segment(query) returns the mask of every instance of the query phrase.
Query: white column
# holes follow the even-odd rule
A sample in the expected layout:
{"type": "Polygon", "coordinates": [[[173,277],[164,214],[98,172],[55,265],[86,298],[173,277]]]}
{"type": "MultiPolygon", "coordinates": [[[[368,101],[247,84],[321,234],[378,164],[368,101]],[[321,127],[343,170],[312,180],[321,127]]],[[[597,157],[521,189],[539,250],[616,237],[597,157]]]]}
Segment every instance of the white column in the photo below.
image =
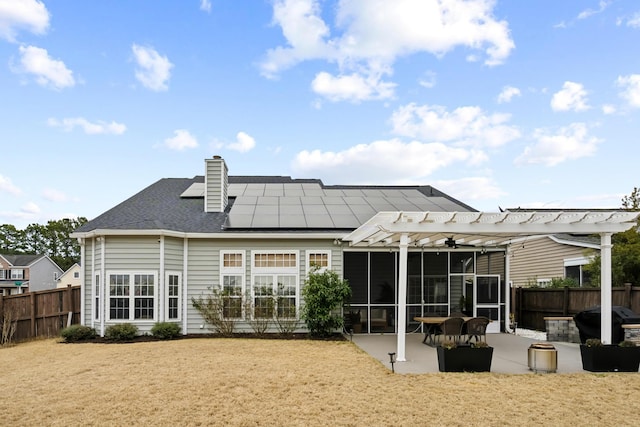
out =
{"type": "Polygon", "coordinates": [[[612,344],[612,279],[611,256],[611,233],[602,233],[601,236],[601,296],[601,339],[604,344],[612,344]]]}
{"type": "Polygon", "coordinates": [[[405,352],[406,326],[406,318],[407,314],[406,305],[407,283],[407,259],[408,243],[409,239],[407,234],[402,234],[400,238],[399,249],[399,259],[398,306],[396,318],[397,320],[397,344],[396,361],[406,361],[405,352]]]}
{"type": "Polygon", "coordinates": [[[505,319],[502,320],[505,322],[505,330],[507,333],[516,332],[510,329],[510,318],[511,302],[512,290],[510,280],[510,265],[511,247],[512,246],[508,245],[504,254],[505,258],[505,275],[504,279],[505,283],[505,289],[506,295],[502,296],[505,298],[505,319]]]}
{"type": "Polygon", "coordinates": [[[166,302],[165,294],[166,290],[165,289],[166,284],[165,281],[165,238],[162,234],[158,239],[159,247],[159,265],[158,286],[156,295],[158,296],[157,305],[158,309],[157,314],[157,321],[165,321],[165,300],[166,302]]]}

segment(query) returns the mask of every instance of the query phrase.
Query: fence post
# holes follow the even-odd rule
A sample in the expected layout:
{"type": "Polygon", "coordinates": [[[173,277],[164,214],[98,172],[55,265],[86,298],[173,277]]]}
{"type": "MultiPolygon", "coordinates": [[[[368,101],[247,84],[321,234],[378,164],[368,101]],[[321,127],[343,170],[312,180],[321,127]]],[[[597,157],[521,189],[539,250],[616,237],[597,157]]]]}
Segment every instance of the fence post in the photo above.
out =
{"type": "Polygon", "coordinates": [[[31,334],[30,338],[32,338],[36,337],[37,330],[36,325],[36,296],[35,292],[29,292],[30,296],[30,305],[31,309],[30,318],[30,334],[31,334]]]}
{"type": "Polygon", "coordinates": [[[563,295],[563,316],[567,316],[568,315],[569,303],[569,287],[565,285],[563,295]]]}
{"type": "Polygon", "coordinates": [[[631,309],[632,300],[631,296],[632,288],[632,284],[630,283],[625,283],[624,286],[624,306],[627,308],[631,309]]]}
{"type": "MultiPolygon", "coordinates": [[[[65,312],[71,312],[73,317],[73,309],[72,288],[70,283],[65,291],[64,304],[65,304],[64,311],[65,312]]],[[[68,320],[66,326],[70,326],[68,320]]]]}

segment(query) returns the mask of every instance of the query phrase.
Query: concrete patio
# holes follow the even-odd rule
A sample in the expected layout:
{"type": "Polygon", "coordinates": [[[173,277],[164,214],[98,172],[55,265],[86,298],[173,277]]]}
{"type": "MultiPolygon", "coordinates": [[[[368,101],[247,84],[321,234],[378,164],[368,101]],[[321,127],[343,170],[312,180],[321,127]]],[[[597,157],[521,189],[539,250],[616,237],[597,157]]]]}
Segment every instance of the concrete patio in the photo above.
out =
{"type": "MultiPolygon", "coordinates": [[[[528,350],[531,344],[542,342],[547,342],[510,334],[502,333],[498,334],[487,334],[487,341],[494,349],[491,369],[492,373],[518,374],[533,374],[528,365],[528,350]]],[[[406,362],[395,362],[395,372],[405,374],[435,373],[439,371],[436,348],[422,343],[423,333],[407,333],[406,338],[406,362]]],[[[353,343],[379,361],[391,370],[389,352],[396,352],[397,338],[396,334],[388,334],[366,335],[353,335],[353,343]]],[[[557,373],[583,373],[579,345],[574,343],[558,342],[552,342],[557,351],[557,373]]]]}

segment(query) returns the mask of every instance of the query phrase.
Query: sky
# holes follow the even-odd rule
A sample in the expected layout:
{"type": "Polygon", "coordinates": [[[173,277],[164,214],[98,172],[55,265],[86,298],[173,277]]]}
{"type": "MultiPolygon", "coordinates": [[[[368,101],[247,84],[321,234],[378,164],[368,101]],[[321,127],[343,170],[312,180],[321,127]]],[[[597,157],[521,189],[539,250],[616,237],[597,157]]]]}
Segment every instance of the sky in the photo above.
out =
{"type": "Polygon", "coordinates": [[[128,1],[0,0],[0,224],[12,224],[21,230],[29,224],[78,216],[92,219],[162,178],[188,178],[204,174],[204,159],[218,154],[226,160],[230,175],[273,175],[321,179],[326,185],[430,185],[481,211],[495,212],[502,208],[617,208],[639,183],[640,149],[640,3],[635,0],[519,0],[146,0],[128,1]]]}

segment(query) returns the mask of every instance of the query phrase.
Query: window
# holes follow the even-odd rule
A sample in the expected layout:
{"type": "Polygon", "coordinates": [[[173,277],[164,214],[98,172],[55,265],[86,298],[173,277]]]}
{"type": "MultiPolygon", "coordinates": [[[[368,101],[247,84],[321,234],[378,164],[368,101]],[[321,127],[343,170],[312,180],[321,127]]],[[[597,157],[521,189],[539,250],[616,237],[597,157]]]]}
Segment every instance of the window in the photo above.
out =
{"type": "Polygon", "coordinates": [[[317,267],[320,272],[331,268],[330,259],[331,251],[306,251],[307,265],[307,271],[310,271],[312,267],[317,267]]]}
{"type": "Polygon", "coordinates": [[[73,277],[76,279],[80,278],[79,277],[79,272],[75,271],[77,272],[74,272],[73,277]]]}
{"type": "Polygon", "coordinates": [[[0,269],[0,280],[4,280],[7,279],[7,271],[3,269],[0,269]]]}
{"type": "Polygon", "coordinates": [[[11,272],[11,280],[20,280],[24,279],[24,270],[20,269],[12,269],[11,272]]]}
{"type": "Polygon", "coordinates": [[[99,321],[100,317],[100,275],[96,273],[95,277],[94,288],[94,312],[95,310],[94,319],[99,321]]]}
{"type": "Polygon", "coordinates": [[[221,276],[220,280],[223,299],[223,313],[226,318],[242,318],[242,305],[244,289],[244,252],[236,252],[220,251],[222,261],[221,270],[221,276]]]}
{"type": "Polygon", "coordinates": [[[253,253],[252,295],[255,308],[254,317],[270,317],[274,314],[280,318],[296,318],[297,314],[299,287],[298,255],[297,252],[257,252],[253,253]]]}
{"type": "Polygon", "coordinates": [[[167,299],[166,303],[167,307],[167,320],[173,320],[180,319],[181,310],[180,309],[181,281],[181,277],[180,273],[174,273],[168,272],[166,278],[167,294],[167,299]]]}
{"type": "Polygon", "coordinates": [[[155,317],[155,291],[156,275],[152,273],[118,273],[116,274],[109,274],[109,319],[114,320],[153,320],[155,317]]]}
{"type": "Polygon", "coordinates": [[[551,284],[551,279],[549,278],[546,278],[542,279],[536,279],[536,283],[538,287],[544,287],[542,288],[549,287],[551,284]]]}

